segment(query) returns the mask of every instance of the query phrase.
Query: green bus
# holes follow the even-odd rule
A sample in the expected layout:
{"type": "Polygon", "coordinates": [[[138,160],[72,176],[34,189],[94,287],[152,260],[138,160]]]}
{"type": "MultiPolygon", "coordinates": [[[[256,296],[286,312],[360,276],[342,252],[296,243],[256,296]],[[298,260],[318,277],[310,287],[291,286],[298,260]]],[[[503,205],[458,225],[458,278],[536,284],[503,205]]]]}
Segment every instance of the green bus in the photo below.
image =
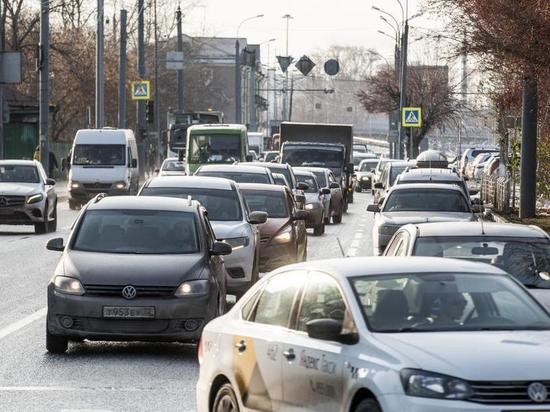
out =
{"type": "Polygon", "coordinates": [[[194,125],[188,128],[187,132],[186,151],[186,171],[187,175],[193,175],[201,165],[212,164],[231,164],[235,162],[251,161],[248,148],[248,141],[247,130],[244,125],[230,124],[205,124],[203,125],[194,125]]]}

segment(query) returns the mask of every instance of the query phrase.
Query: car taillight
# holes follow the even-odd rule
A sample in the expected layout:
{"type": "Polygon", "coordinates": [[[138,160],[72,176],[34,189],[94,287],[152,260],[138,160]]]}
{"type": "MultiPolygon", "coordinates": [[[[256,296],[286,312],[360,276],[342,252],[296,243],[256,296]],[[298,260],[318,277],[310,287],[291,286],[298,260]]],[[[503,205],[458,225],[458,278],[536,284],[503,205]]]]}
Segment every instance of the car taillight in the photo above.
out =
{"type": "Polygon", "coordinates": [[[203,341],[202,336],[199,340],[198,347],[198,353],[197,353],[199,365],[202,364],[203,360],[203,341]]]}

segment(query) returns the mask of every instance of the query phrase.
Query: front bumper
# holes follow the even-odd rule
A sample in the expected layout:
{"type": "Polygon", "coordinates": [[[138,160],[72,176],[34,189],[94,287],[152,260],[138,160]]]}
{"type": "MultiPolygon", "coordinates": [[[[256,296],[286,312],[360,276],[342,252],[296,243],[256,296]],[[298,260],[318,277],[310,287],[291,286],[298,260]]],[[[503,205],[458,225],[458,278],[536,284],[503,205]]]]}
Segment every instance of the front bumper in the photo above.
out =
{"type": "Polygon", "coordinates": [[[368,179],[358,179],[356,184],[361,190],[370,189],[372,188],[372,183],[370,178],[366,178],[368,179]]]}
{"type": "Polygon", "coordinates": [[[49,332],[55,335],[61,335],[69,338],[83,338],[93,340],[109,340],[124,341],[133,340],[156,341],[175,341],[192,342],[199,339],[203,328],[206,323],[215,317],[217,310],[217,296],[212,289],[209,295],[199,297],[181,298],[147,298],[131,300],[109,296],[76,296],[64,294],[55,291],[52,285],[48,286],[48,306],[47,323],[49,332]],[[155,319],[115,319],[103,317],[103,306],[120,306],[129,307],[136,306],[155,307],[155,319]],[[61,320],[66,317],[72,318],[72,327],[64,327],[61,320]]]}
{"type": "Polygon", "coordinates": [[[110,196],[130,195],[130,188],[119,189],[113,188],[86,188],[82,186],[76,189],[69,187],[68,189],[69,199],[76,202],[87,203],[91,199],[101,193],[104,193],[110,196]]]}
{"type": "Polygon", "coordinates": [[[286,265],[296,263],[296,246],[294,242],[291,241],[283,244],[277,244],[267,243],[264,247],[263,244],[260,253],[260,272],[269,272],[286,265]]]}
{"type": "Polygon", "coordinates": [[[252,286],[252,276],[255,254],[256,252],[254,242],[250,242],[248,246],[234,249],[230,255],[224,256],[224,260],[227,273],[228,274],[226,284],[228,294],[238,294],[242,293],[252,286]]]}
{"type": "Polygon", "coordinates": [[[25,204],[17,206],[0,207],[0,224],[7,225],[31,225],[37,223],[43,223],[45,218],[44,216],[45,210],[45,200],[32,204],[25,204]]]}

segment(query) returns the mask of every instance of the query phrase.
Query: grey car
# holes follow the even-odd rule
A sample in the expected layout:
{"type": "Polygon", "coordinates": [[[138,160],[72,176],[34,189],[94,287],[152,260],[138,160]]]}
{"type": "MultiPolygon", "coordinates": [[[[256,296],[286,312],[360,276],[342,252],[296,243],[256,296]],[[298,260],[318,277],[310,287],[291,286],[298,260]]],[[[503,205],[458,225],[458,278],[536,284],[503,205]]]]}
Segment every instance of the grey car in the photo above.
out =
{"type": "Polygon", "coordinates": [[[326,188],[320,188],[318,183],[314,174],[310,172],[299,170],[295,170],[295,174],[298,182],[307,185],[308,187],[305,191],[306,202],[305,209],[308,213],[308,217],[306,220],[306,227],[314,229],[314,235],[319,236],[325,232],[325,223],[326,211],[330,202],[330,189],[326,188]]]}
{"type": "Polygon", "coordinates": [[[69,341],[92,340],[131,341],[172,341],[193,342],[199,339],[202,329],[207,322],[225,312],[225,268],[221,255],[231,254],[231,246],[216,241],[205,210],[198,202],[156,197],[105,197],[98,195],[81,211],[65,246],[62,237],[48,241],[47,249],[64,251],[48,287],[48,303],[46,345],[48,351],[56,353],[66,352],[69,341]]]}
{"type": "Polygon", "coordinates": [[[203,165],[195,172],[195,176],[223,178],[229,179],[239,183],[252,183],[275,184],[271,170],[265,166],[249,167],[244,167],[241,165],[228,165],[216,164],[214,165],[203,165]]]}
{"type": "Polygon", "coordinates": [[[38,161],[24,160],[0,160],[0,225],[33,225],[37,234],[57,231],[57,196],[54,185],[56,183],[54,179],[48,178],[42,166],[38,161]]]}

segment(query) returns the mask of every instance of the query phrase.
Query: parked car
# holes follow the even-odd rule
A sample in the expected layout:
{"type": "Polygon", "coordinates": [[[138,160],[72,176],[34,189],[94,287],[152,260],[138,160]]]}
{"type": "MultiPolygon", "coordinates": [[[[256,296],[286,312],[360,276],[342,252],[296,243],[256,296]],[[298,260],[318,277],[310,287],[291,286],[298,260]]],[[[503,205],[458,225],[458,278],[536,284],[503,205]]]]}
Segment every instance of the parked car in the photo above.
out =
{"type": "Polygon", "coordinates": [[[396,185],[391,189],[381,206],[377,203],[368,206],[367,210],[376,213],[372,233],[374,254],[378,255],[383,253],[393,235],[401,226],[411,223],[440,222],[451,222],[455,221],[466,222],[477,220],[473,211],[478,211],[479,206],[473,206],[460,187],[454,185],[436,184],[410,184],[396,185]]]}
{"type": "Polygon", "coordinates": [[[384,255],[389,256],[433,256],[475,261],[494,265],[509,273],[529,289],[532,294],[550,311],[550,236],[541,229],[535,226],[512,224],[469,222],[471,223],[437,223],[407,225],[398,230],[389,243],[384,255]]]}
{"type": "Polygon", "coordinates": [[[522,411],[544,410],[546,387],[550,374],[546,360],[550,358],[550,316],[521,285],[498,268],[478,263],[431,258],[358,258],[315,261],[284,267],[266,276],[227,314],[212,321],[205,328],[198,349],[200,369],[197,387],[197,411],[295,410],[325,412],[367,412],[522,411]]]}
{"type": "Polygon", "coordinates": [[[182,176],[186,175],[185,170],[185,161],[181,161],[177,158],[166,158],[163,162],[159,170],[158,175],[163,176],[182,176]]]}
{"type": "Polygon", "coordinates": [[[315,175],[311,172],[299,170],[295,170],[295,174],[298,182],[307,185],[308,187],[305,191],[306,202],[305,209],[309,212],[306,221],[306,227],[314,229],[314,235],[319,236],[325,232],[325,226],[326,210],[328,210],[330,206],[330,199],[327,197],[331,192],[329,188],[320,188],[317,182],[315,175]]]}
{"type": "Polygon", "coordinates": [[[290,189],[285,186],[252,184],[241,184],[239,186],[249,210],[253,212],[259,211],[267,213],[267,221],[259,226],[261,244],[260,249],[260,272],[268,272],[287,264],[305,261],[307,257],[307,235],[304,220],[308,217],[308,212],[298,209],[290,189]]]}
{"type": "Polygon", "coordinates": [[[468,163],[466,167],[465,176],[467,179],[474,180],[479,180],[483,174],[483,170],[485,166],[488,159],[492,156],[494,152],[485,152],[479,154],[475,159],[468,163]]]}
{"type": "Polygon", "coordinates": [[[365,159],[361,161],[357,170],[355,173],[356,178],[355,191],[357,192],[361,192],[366,189],[372,189],[372,182],[374,174],[375,169],[380,159],[374,158],[372,159],[365,159]]]}
{"type": "Polygon", "coordinates": [[[387,163],[382,171],[379,179],[374,185],[374,201],[380,203],[381,203],[386,196],[389,191],[393,186],[398,176],[406,170],[412,167],[414,167],[415,163],[414,161],[392,161],[387,163]]]}
{"type": "Polygon", "coordinates": [[[32,160],[0,160],[0,225],[33,225],[36,233],[41,234],[49,232],[55,232],[57,228],[57,195],[54,187],[56,183],[54,179],[48,178],[40,162],[32,160]]]}
{"type": "Polygon", "coordinates": [[[67,351],[69,341],[92,340],[148,340],[193,342],[199,339],[202,329],[207,322],[225,312],[225,267],[220,256],[232,253],[229,245],[216,241],[209,225],[205,210],[196,202],[167,198],[105,197],[99,195],[85,206],[77,219],[66,243],[60,238],[49,240],[47,249],[64,252],[48,286],[48,306],[46,332],[46,347],[49,352],[59,353],[67,351]]]}
{"type": "Polygon", "coordinates": [[[337,224],[341,223],[345,207],[344,196],[342,189],[337,180],[333,172],[329,168],[307,167],[295,167],[294,170],[301,171],[307,171],[314,174],[320,188],[326,188],[330,189],[330,194],[325,195],[329,200],[325,214],[325,218],[324,223],[329,225],[331,217],[333,223],[337,224]]]}
{"type": "Polygon", "coordinates": [[[500,155],[496,154],[494,155],[493,155],[487,160],[482,173],[483,176],[490,176],[496,173],[497,172],[500,165],[500,155]]]}
{"type": "Polygon", "coordinates": [[[206,165],[201,167],[195,172],[195,176],[214,177],[230,179],[238,183],[252,183],[275,184],[271,171],[267,167],[257,166],[253,168],[243,167],[240,165],[206,165]]]}
{"type": "Polygon", "coordinates": [[[465,176],[468,163],[472,161],[481,153],[485,153],[489,152],[494,153],[498,153],[499,151],[498,147],[494,147],[490,146],[486,147],[480,146],[478,147],[471,147],[466,149],[463,153],[461,157],[459,168],[460,168],[460,173],[465,176]]]}
{"type": "Polygon", "coordinates": [[[260,244],[260,237],[257,225],[265,223],[267,217],[265,213],[259,212],[249,213],[237,185],[234,181],[220,178],[189,176],[184,177],[156,177],[147,181],[140,190],[138,196],[159,196],[172,197],[197,200],[205,207],[216,238],[229,244],[233,249],[233,253],[225,258],[225,264],[228,275],[226,284],[228,293],[239,297],[259,279],[260,244]]]}

